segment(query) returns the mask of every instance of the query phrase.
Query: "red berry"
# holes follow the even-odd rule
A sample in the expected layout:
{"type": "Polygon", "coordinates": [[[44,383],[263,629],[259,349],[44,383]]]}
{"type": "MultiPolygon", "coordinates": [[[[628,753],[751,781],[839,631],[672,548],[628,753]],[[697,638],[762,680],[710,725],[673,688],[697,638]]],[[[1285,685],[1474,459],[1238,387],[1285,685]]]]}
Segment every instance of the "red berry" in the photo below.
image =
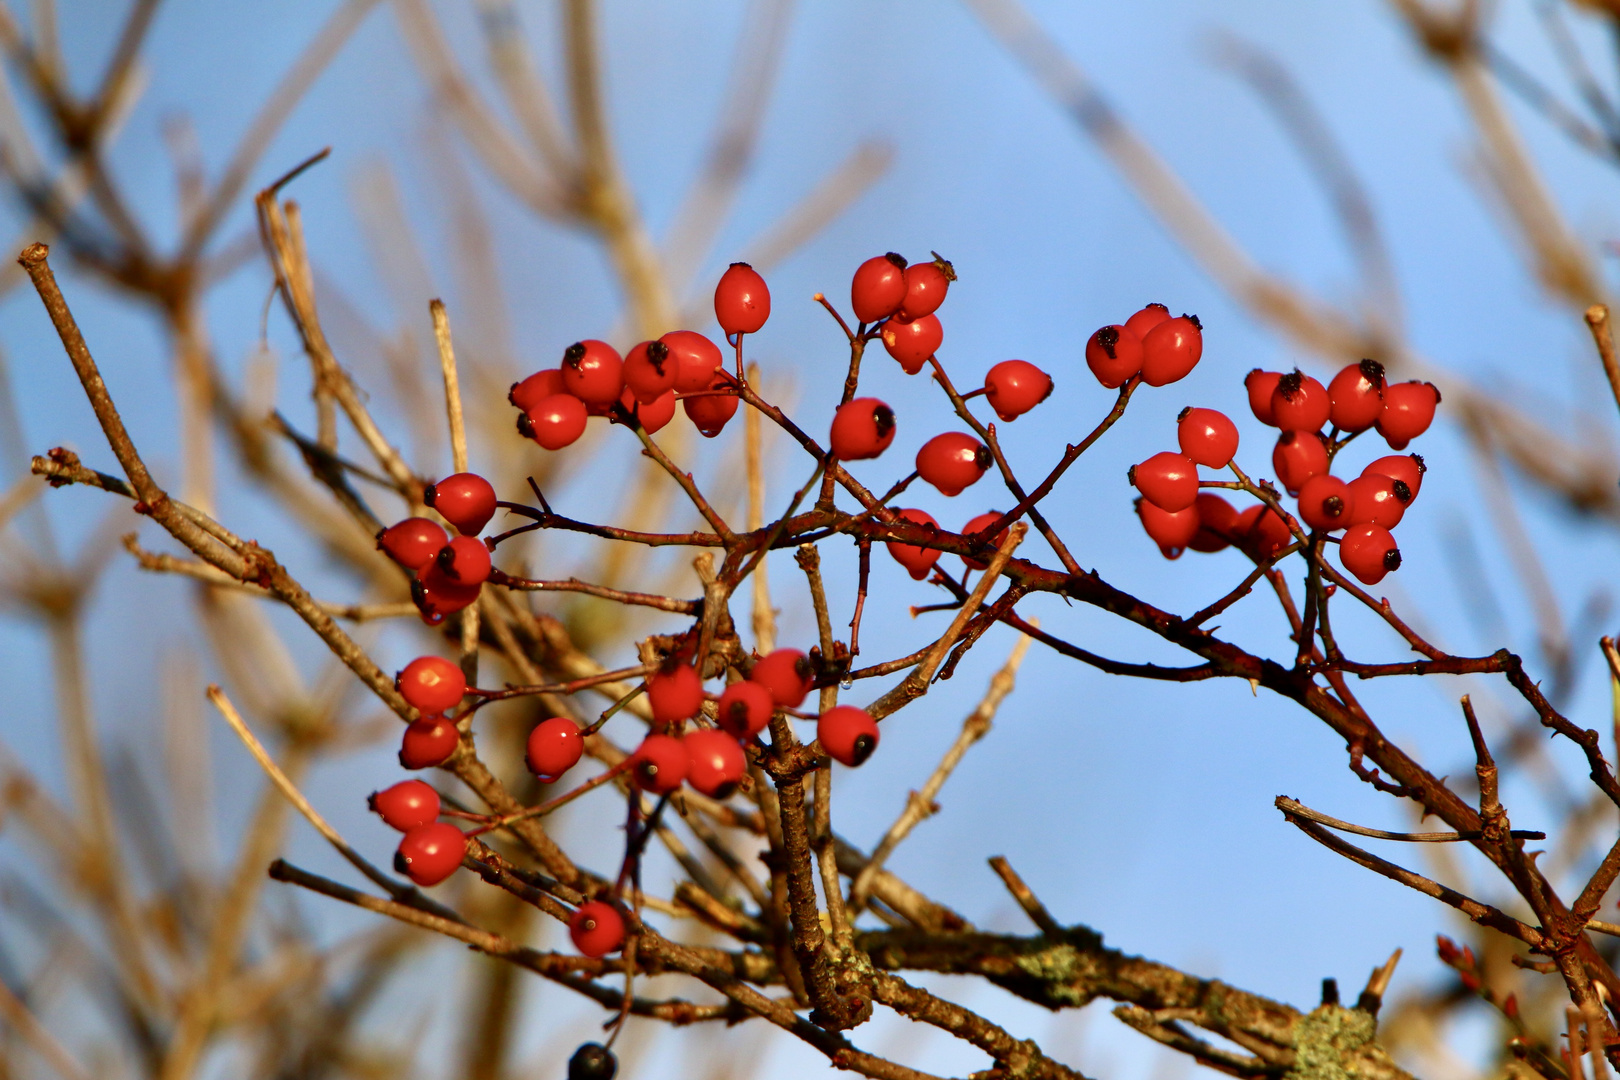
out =
{"type": "Polygon", "coordinates": [[[907,374],[916,374],[941,345],[943,338],[942,325],[935,315],[927,315],[915,320],[905,320],[895,316],[884,322],[881,329],[881,337],[885,348],[907,374]]]}
{"type": "Polygon", "coordinates": [[[1142,346],[1139,338],[1124,326],[1112,325],[1099,328],[1088,341],[1085,350],[1085,356],[1088,366],[1101,385],[1115,390],[1140,372],[1142,361],[1142,346]]]}
{"type": "Polygon", "coordinates": [[[1169,311],[1165,304],[1158,303],[1149,303],[1126,320],[1124,327],[1141,339],[1152,329],[1170,318],[1169,311]]]}
{"type": "MultiPolygon", "coordinates": [[[[684,410],[697,428],[705,437],[712,438],[717,437],[738,410],[740,399],[732,392],[711,392],[680,399],[684,410]]],[[[720,372],[716,372],[707,388],[712,391],[726,391],[730,385],[720,372]]]]}
{"type": "Polygon", "coordinates": [[[624,387],[623,361],[616,350],[609,344],[595,339],[587,339],[572,344],[565,350],[560,370],[565,390],[589,405],[600,407],[611,406],[619,397],[624,387]]]}
{"type": "Polygon", "coordinates": [[[915,461],[916,469],[922,479],[934,486],[945,496],[954,496],[978,481],[994,461],[988,449],[971,435],[959,432],[946,432],[931,439],[918,451],[915,461]]]}
{"type": "Polygon", "coordinates": [[[851,285],[851,302],[856,319],[862,323],[874,323],[896,313],[906,298],[905,258],[891,251],[885,255],[868,259],[857,268],[851,285]]]}
{"type": "Polygon", "coordinates": [[[569,926],[570,937],[576,949],[585,956],[598,958],[619,950],[624,943],[626,932],[623,917],[615,907],[603,901],[592,900],[581,904],[570,919],[569,926]]]}
{"type": "Polygon", "coordinates": [[[1225,414],[1213,409],[1189,407],[1178,416],[1178,442],[1183,454],[1197,464],[1216,469],[1226,468],[1234,456],[1239,444],[1239,435],[1234,423],[1225,414]]]}
{"type": "Polygon", "coordinates": [[[507,399],[521,411],[527,412],[537,403],[544,398],[556,394],[565,392],[561,372],[556,369],[546,369],[535,373],[520,382],[512,384],[507,399]]]}
{"type": "Polygon", "coordinates": [[[1398,569],[1401,563],[1401,556],[1393,537],[1388,530],[1375,524],[1359,524],[1347,529],[1340,543],[1339,557],[1344,568],[1366,585],[1377,584],[1388,572],[1398,569]]]}
{"type": "Polygon", "coordinates": [[[1413,381],[1404,383],[1386,385],[1384,392],[1384,404],[1376,425],[1379,432],[1394,451],[1404,449],[1408,442],[1424,433],[1432,422],[1441,397],[1438,389],[1426,382],[1413,381]]]}
{"type": "Polygon", "coordinates": [[[774,651],[756,662],[749,675],[749,681],[764,687],[776,707],[797,708],[802,703],[814,684],[814,673],[807,656],[801,651],[783,647],[774,651]]]}
{"type": "Polygon", "coordinates": [[[547,782],[554,781],[578,763],[584,753],[584,740],[579,726],[570,718],[554,715],[532,728],[526,742],[525,762],[530,771],[547,782]]]}
{"type": "Polygon", "coordinates": [[[1271,408],[1274,425],[1286,430],[1317,431],[1329,420],[1331,405],[1328,390],[1316,380],[1295,370],[1281,377],[1272,395],[1271,408]]]}
{"type": "Polygon", "coordinates": [[[1237,532],[1238,511],[1223,498],[1213,493],[1201,492],[1195,501],[1194,508],[1198,514],[1200,522],[1200,530],[1186,546],[1192,550],[1204,553],[1218,552],[1229,546],[1237,532]]]}
{"type": "Polygon", "coordinates": [[[652,401],[675,387],[678,364],[672,360],[670,348],[661,340],[642,342],[633,347],[625,357],[623,367],[624,383],[638,401],[652,401]]]}
{"type": "Polygon", "coordinates": [[[907,320],[913,320],[933,314],[940,306],[945,298],[950,282],[956,279],[954,269],[950,263],[936,254],[933,262],[912,264],[904,270],[905,296],[899,311],[900,316],[907,320]]]}
{"type": "Polygon", "coordinates": [[[1278,479],[1292,496],[1297,494],[1304,482],[1311,477],[1328,471],[1329,462],[1326,444],[1318,432],[1304,430],[1286,430],[1280,435],[1272,456],[1272,463],[1278,479]]]}
{"type": "Polygon", "coordinates": [[[411,517],[380,531],[376,536],[377,547],[398,564],[408,569],[415,570],[430,563],[448,539],[444,529],[432,520],[420,517],[411,517]]]}
{"type": "Polygon", "coordinates": [[[470,473],[456,473],[425,489],[423,497],[425,504],[434,509],[465,535],[476,535],[495,514],[497,498],[494,489],[483,477],[470,473]]]}
{"type": "MultiPolygon", "coordinates": [[[[751,740],[767,727],[776,704],[770,691],[761,682],[752,679],[731,684],[721,695],[717,709],[717,724],[737,740],[751,740]]],[[[799,690],[796,704],[802,700],[810,682],[803,681],[804,690],[799,690]]],[[[803,655],[795,650],[778,650],[795,654],[809,666],[803,655]]],[[[796,673],[791,678],[795,688],[801,683],[796,673]]],[[[756,676],[760,667],[768,658],[755,666],[756,676]]]]}
{"type": "Polygon", "coordinates": [[[519,414],[517,425],[520,435],[533,440],[545,449],[555,451],[567,447],[579,439],[585,431],[589,413],[585,403],[568,393],[557,393],[540,399],[527,411],[519,414]]]}
{"type": "Polygon", "coordinates": [[[717,285],[714,297],[715,315],[726,335],[757,332],[766,322],[770,313],[770,295],[764,279],[746,262],[731,263],[717,285]]]}
{"type": "Polygon", "coordinates": [[[1147,500],[1162,509],[1173,513],[1192,507],[1198,494],[1198,478],[1196,466],[1189,458],[1181,454],[1164,451],[1129,469],[1129,480],[1147,500]]]}
{"type": "Polygon", "coordinates": [[[419,570],[412,584],[412,599],[429,625],[437,625],[444,617],[462,610],[477,601],[481,590],[481,584],[465,584],[451,579],[435,560],[419,570]]]}
{"type": "Polygon", "coordinates": [[[441,803],[438,793],[429,785],[419,780],[412,779],[397,783],[386,789],[372,793],[368,798],[368,807],[380,816],[387,825],[402,832],[433,822],[438,818],[441,803]]]}
{"type": "Polygon", "coordinates": [[[1336,477],[1323,473],[1311,477],[1301,486],[1298,498],[1299,515],[1310,528],[1327,531],[1344,528],[1355,522],[1356,492],[1353,486],[1336,477]]]}
{"type": "Polygon", "coordinates": [[[1329,382],[1328,391],[1331,402],[1330,419],[1336,427],[1345,432],[1358,432],[1373,426],[1379,418],[1383,405],[1384,372],[1381,364],[1369,359],[1364,359],[1357,363],[1346,366],[1329,382]]]}
{"type": "Polygon", "coordinates": [[[404,732],[398,758],[402,767],[413,771],[440,765],[453,754],[459,744],[460,734],[456,726],[442,715],[430,715],[421,718],[409,724],[404,732]]]}
{"type": "Polygon", "coordinates": [[[1374,524],[1386,529],[1392,529],[1398,525],[1404,515],[1405,506],[1411,500],[1410,490],[1404,483],[1382,474],[1375,473],[1362,475],[1348,485],[1355,499],[1349,524],[1374,524]]]}
{"type": "Polygon", "coordinates": [[[643,790],[660,795],[671,793],[682,785],[690,766],[689,757],[681,739],[666,734],[649,734],[634,753],[631,771],[635,784],[643,790]]]}
{"type": "Polygon", "coordinates": [[[440,713],[450,710],[459,703],[466,692],[467,684],[461,669],[453,662],[439,656],[423,656],[413,660],[396,675],[396,685],[407,702],[424,713],[440,713]]]}
{"type": "Polygon", "coordinates": [[[1234,528],[1234,542],[1257,561],[1268,559],[1294,542],[1294,537],[1286,521],[1264,504],[1250,507],[1239,513],[1234,528]]]}
{"type": "Polygon", "coordinates": [[[1142,342],[1143,355],[1141,373],[1144,382],[1152,386],[1162,386],[1182,379],[1197,365],[1202,353],[1202,340],[1201,327],[1196,317],[1184,315],[1160,323],[1143,335],[1142,342]]]}
{"type": "Polygon", "coordinates": [[[682,740],[691,763],[685,778],[691,787],[703,794],[718,799],[727,799],[736,791],[747,771],[747,758],[737,739],[726,732],[708,729],[689,731],[682,740]]]}
{"type": "Polygon", "coordinates": [[[1384,475],[1404,482],[1409,490],[1410,498],[1415,498],[1420,490],[1423,475],[1426,471],[1424,460],[1419,454],[1385,456],[1375,460],[1363,469],[1361,475],[1384,475]]]}
{"type": "Polygon", "coordinates": [[[1264,371],[1256,367],[1245,377],[1245,384],[1252,413],[1258,420],[1267,425],[1276,426],[1276,422],[1272,409],[1273,394],[1282,377],[1281,373],[1264,371]]]}
{"type": "Polygon", "coordinates": [[[1201,522],[1195,503],[1175,512],[1165,511],[1145,498],[1139,498],[1134,502],[1145,531],[1159,547],[1163,555],[1169,559],[1178,558],[1199,533],[1201,522]]]}
{"type": "Polygon", "coordinates": [[[675,414],[677,403],[677,396],[675,390],[670,390],[650,402],[635,402],[633,408],[627,403],[626,410],[632,412],[642,427],[649,435],[655,434],[668,424],[675,414]]]}
{"type": "Polygon", "coordinates": [[[714,380],[715,373],[723,366],[724,358],[720,348],[712,340],[697,332],[688,330],[666,332],[659,340],[667,349],[674,362],[674,389],[679,393],[690,393],[708,388],[714,380]]]}
{"type": "Polygon", "coordinates": [[[467,536],[459,536],[450,540],[438,553],[436,560],[438,569],[451,580],[466,586],[479,585],[488,578],[492,568],[490,551],[480,539],[467,536]]]}
{"type": "Polygon", "coordinates": [[[874,398],[856,398],[838,407],[831,425],[830,444],[834,456],[847,461],[876,458],[892,443],[896,430],[894,413],[886,404],[874,398]]]}
{"type": "Polygon", "coordinates": [[[1053,385],[1051,377],[1033,364],[1017,359],[1000,362],[992,367],[985,377],[986,398],[1002,421],[1011,421],[1042,403],[1052,393],[1053,385]]]}
{"type": "Polygon", "coordinates": [[[684,721],[696,715],[702,707],[704,696],[702,679],[691,664],[675,663],[652,674],[647,681],[647,696],[655,724],[666,726],[684,721]]]}
{"type": "Polygon", "coordinates": [[[456,827],[447,823],[436,822],[418,826],[406,831],[396,851],[394,862],[396,871],[404,874],[421,887],[436,885],[451,876],[460,865],[466,850],[467,843],[466,836],[456,827]]]}
{"type": "MultiPolygon", "coordinates": [[[[941,555],[938,550],[889,540],[886,544],[889,554],[907,570],[914,580],[923,580],[941,555]]],[[[896,516],[905,521],[937,530],[937,522],[926,512],[916,509],[902,509],[896,511],[896,516]]]]}
{"type": "Polygon", "coordinates": [[[879,732],[877,724],[865,710],[850,705],[839,705],[821,714],[817,724],[817,738],[823,750],[834,759],[848,766],[858,766],[868,759],[878,744],[879,732]]]}
{"type": "MultiPolygon", "coordinates": [[[[993,510],[970,519],[962,528],[960,534],[965,537],[984,530],[1001,518],[1002,512],[993,510]]],[[[988,568],[988,563],[967,555],[959,556],[968,568],[981,571],[988,568]]],[[[1008,536],[1005,527],[987,542],[997,550],[1008,536]]]]}

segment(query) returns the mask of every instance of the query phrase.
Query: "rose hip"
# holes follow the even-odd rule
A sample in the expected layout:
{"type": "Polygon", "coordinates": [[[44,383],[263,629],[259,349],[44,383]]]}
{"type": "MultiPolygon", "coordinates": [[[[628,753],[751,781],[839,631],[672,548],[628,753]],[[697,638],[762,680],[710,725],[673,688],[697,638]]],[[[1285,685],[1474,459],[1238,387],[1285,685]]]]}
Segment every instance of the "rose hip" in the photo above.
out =
{"type": "MultiPolygon", "coordinates": [[[[924,580],[940,556],[939,550],[895,541],[886,541],[886,547],[890,555],[905,568],[914,580],[924,580]]],[[[897,516],[905,521],[934,530],[939,528],[933,517],[920,509],[901,509],[896,511],[897,516]]]]}
{"type": "Polygon", "coordinates": [[[984,383],[986,399],[1002,421],[1011,421],[1042,403],[1052,393],[1053,385],[1051,377],[1039,368],[1025,361],[1015,359],[1001,362],[993,366],[987,374],[984,383]]]}
{"type": "Polygon", "coordinates": [[[1236,426],[1225,414],[1213,409],[1189,407],[1178,416],[1178,442],[1183,454],[1197,464],[1216,469],[1223,469],[1230,463],[1239,445],[1239,436],[1236,426]]]}
{"type": "Polygon", "coordinates": [[[915,461],[917,471],[922,479],[935,487],[944,495],[954,497],[967,487],[977,482],[994,461],[988,449],[971,435],[960,432],[946,432],[932,438],[918,451],[915,461]]]}
{"type": "Polygon", "coordinates": [[[882,324],[881,337],[886,351],[898,362],[907,374],[916,374],[941,345],[943,340],[942,325],[935,315],[927,315],[914,320],[906,320],[893,316],[882,324]]]}
{"type": "Polygon", "coordinates": [[[1129,469],[1128,478],[1147,500],[1162,509],[1172,513],[1192,507],[1198,493],[1198,478],[1196,466],[1189,458],[1181,454],[1164,451],[1129,469]]]}
{"type": "Polygon", "coordinates": [[[1141,342],[1134,332],[1121,325],[1103,326],[1093,334],[1086,344],[1085,357],[1089,368],[1102,386],[1109,389],[1116,389],[1140,372],[1143,354],[1141,342]]]}
{"type": "Polygon", "coordinates": [[[380,531],[376,536],[377,547],[399,565],[414,571],[430,563],[448,540],[444,529],[434,521],[421,517],[411,517],[380,531]]]}
{"type": "Polygon", "coordinates": [[[1202,356],[1201,326],[1196,317],[1184,315],[1158,323],[1141,337],[1143,354],[1141,373],[1143,381],[1151,386],[1162,386],[1180,380],[1190,373],[1202,356]]]}
{"type": "Polygon", "coordinates": [[[1384,371],[1382,365],[1370,359],[1363,359],[1359,363],[1348,365],[1336,375],[1327,387],[1331,403],[1330,419],[1342,432],[1358,432],[1373,426],[1379,418],[1383,407],[1384,371]]]}
{"type": "Polygon", "coordinates": [[[1318,474],[1327,472],[1329,465],[1326,443],[1316,431],[1285,430],[1279,437],[1272,456],[1273,467],[1279,481],[1291,495],[1296,495],[1305,481],[1318,474]]]}
{"type": "Polygon", "coordinates": [[[861,323],[875,323],[896,313],[906,298],[906,260],[898,254],[891,252],[866,260],[856,269],[851,286],[851,303],[856,319],[861,323]]]}

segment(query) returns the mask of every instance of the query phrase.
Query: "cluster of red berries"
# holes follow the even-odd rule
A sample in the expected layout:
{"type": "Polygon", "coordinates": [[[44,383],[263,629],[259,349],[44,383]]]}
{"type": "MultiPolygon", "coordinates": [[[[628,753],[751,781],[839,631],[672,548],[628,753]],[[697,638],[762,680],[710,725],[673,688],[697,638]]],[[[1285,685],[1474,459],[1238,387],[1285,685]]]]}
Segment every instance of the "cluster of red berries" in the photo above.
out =
{"type": "MultiPolygon", "coordinates": [[[[623,357],[606,342],[587,338],[568,347],[558,368],[539,371],[512,385],[507,398],[519,411],[517,430],[547,450],[560,450],[580,439],[591,416],[609,417],[617,422],[638,425],[650,435],[662,429],[673,418],[678,400],[699,432],[708,437],[718,436],[740,406],[720,348],[705,335],[689,330],[674,330],[654,340],[638,343],[623,357]]],[[[721,278],[714,298],[715,313],[728,336],[759,331],[770,314],[770,295],[763,278],[746,263],[733,263],[721,278]]]]}
{"type": "Polygon", "coordinates": [[[423,501],[459,531],[452,539],[438,523],[426,517],[410,517],[378,532],[376,547],[413,574],[412,596],[425,621],[432,625],[474,603],[493,567],[489,548],[478,536],[497,510],[496,492],[487,480],[473,473],[457,473],[425,488],[423,501]]]}
{"type": "MultiPolygon", "coordinates": [[[[1326,534],[1344,530],[1338,539],[1340,564],[1364,584],[1375,584],[1400,565],[1401,555],[1391,532],[1419,491],[1425,467],[1421,456],[1394,454],[1372,461],[1350,482],[1331,475],[1331,465],[1341,448],[1360,433],[1375,428],[1393,450],[1401,450],[1430,427],[1440,400],[1438,389],[1426,382],[1387,384],[1381,364],[1367,359],[1343,368],[1327,387],[1296,370],[1286,374],[1255,369],[1244,379],[1252,412],[1262,423],[1282,429],[1271,456],[1277,480],[1297,502],[1299,516],[1308,528],[1326,534]]],[[[1293,542],[1289,524],[1264,504],[1238,511],[1217,494],[1200,492],[1197,465],[1225,469],[1238,448],[1238,430],[1229,418],[1213,409],[1187,408],[1177,418],[1180,453],[1162,452],[1131,468],[1129,478],[1142,494],[1137,506],[1145,530],[1168,558],[1178,557],[1184,548],[1209,553],[1233,544],[1257,560],[1270,558],[1293,542]]]]}
{"type": "Polygon", "coordinates": [[[1137,376],[1149,386],[1163,386],[1187,377],[1202,356],[1202,328],[1197,316],[1183,314],[1172,318],[1165,304],[1151,303],[1132,315],[1124,323],[1101,327],[1088,340],[1085,350],[1086,362],[1103,387],[1116,390],[1137,376]]]}

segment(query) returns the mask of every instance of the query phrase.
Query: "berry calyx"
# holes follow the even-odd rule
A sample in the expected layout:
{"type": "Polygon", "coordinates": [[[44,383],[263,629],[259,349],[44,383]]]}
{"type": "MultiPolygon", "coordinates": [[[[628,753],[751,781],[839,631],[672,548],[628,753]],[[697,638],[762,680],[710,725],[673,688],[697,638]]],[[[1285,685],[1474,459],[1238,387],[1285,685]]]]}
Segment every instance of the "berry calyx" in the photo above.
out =
{"type": "MultiPolygon", "coordinates": [[[[732,684],[722,694],[718,702],[716,720],[720,728],[738,740],[751,740],[767,727],[776,704],[772,694],[761,682],[750,679],[732,684]]],[[[796,674],[791,677],[797,686],[800,682],[796,674]]],[[[804,692],[799,692],[798,701],[803,701],[804,692]]],[[[808,690],[808,679],[803,683],[808,690]]],[[[797,650],[778,650],[789,652],[797,650]]]]}
{"type": "Polygon", "coordinates": [[[638,401],[650,402],[675,388],[678,363],[672,361],[669,347],[663,340],[643,341],[633,347],[624,359],[623,372],[624,383],[638,401]]]}
{"type": "Polygon", "coordinates": [[[1310,477],[1300,488],[1298,499],[1299,516],[1313,529],[1328,531],[1344,528],[1355,522],[1356,493],[1351,485],[1336,477],[1323,473],[1310,477]]]}
{"type": "Polygon", "coordinates": [[[986,398],[1001,420],[1011,421],[1031,410],[1045,400],[1052,393],[1053,381],[1049,375],[1034,365],[1022,360],[1001,361],[992,367],[986,376],[984,384],[986,398]]]}
{"type": "Polygon", "coordinates": [[[725,799],[734,794],[747,772],[747,758],[737,739],[726,732],[709,729],[689,731],[682,740],[690,762],[686,777],[687,783],[702,794],[718,799],[725,799]]]}
{"type": "Polygon", "coordinates": [[[855,767],[867,761],[879,742],[879,726],[864,709],[847,705],[838,705],[821,714],[817,723],[817,738],[823,750],[834,759],[848,766],[855,767]]]}
{"type": "Polygon", "coordinates": [[[1372,359],[1363,359],[1359,363],[1348,365],[1335,375],[1327,388],[1331,403],[1330,419],[1342,432],[1358,432],[1373,426],[1379,418],[1383,407],[1384,371],[1382,365],[1372,359]]]}
{"type": "Polygon", "coordinates": [[[1374,524],[1386,529],[1394,529],[1403,518],[1406,505],[1411,499],[1411,493],[1405,482],[1377,473],[1362,475],[1348,485],[1355,499],[1350,524],[1374,524]]]}
{"type": "MultiPolygon", "coordinates": [[[[896,541],[886,541],[886,547],[890,555],[905,568],[914,580],[923,580],[937,561],[940,555],[938,550],[896,541]]],[[[901,509],[896,511],[896,516],[904,521],[938,530],[938,525],[934,518],[922,510],[914,509],[901,509]]]]}
{"type": "Polygon", "coordinates": [[[1338,547],[1341,565],[1365,585],[1377,584],[1388,572],[1398,569],[1401,563],[1401,555],[1391,533],[1381,526],[1369,523],[1352,526],[1344,535],[1338,547]]]}
{"type": "Polygon", "coordinates": [[[1201,522],[1196,502],[1176,512],[1166,511],[1144,497],[1134,500],[1136,510],[1147,534],[1159,547],[1165,558],[1174,560],[1179,557],[1199,533],[1201,522]]]}
{"type": "Polygon", "coordinates": [[[770,293],[763,278],[747,262],[732,263],[720,279],[714,293],[714,307],[717,319],[726,335],[757,332],[767,321],[771,308],[770,293]]]}
{"type": "Polygon", "coordinates": [[[1273,392],[1271,403],[1273,423],[1284,430],[1317,431],[1329,420],[1331,405],[1328,391],[1321,383],[1296,369],[1281,376],[1273,392]]]}
{"type": "Polygon", "coordinates": [[[451,876],[460,865],[465,854],[467,842],[465,834],[449,823],[434,822],[415,827],[407,831],[398,845],[394,859],[394,868],[420,886],[436,885],[451,876]]]}
{"type": "Polygon", "coordinates": [[[1384,404],[1376,424],[1377,429],[1391,448],[1398,451],[1405,448],[1408,442],[1424,433],[1432,423],[1436,409],[1441,399],[1439,390],[1430,383],[1418,381],[1386,385],[1383,396],[1384,404]]]}
{"type": "Polygon", "coordinates": [[[456,473],[424,489],[423,502],[435,510],[465,535],[476,535],[495,514],[497,498],[494,489],[484,477],[471,473],[456,473]]]}
{"type": "Polygon", "coordinates": [[[576,949],[585,956],[598,958],[619,950],[624,943],[626,932],[623,916],[616,907],[603,901],[591,900],[581,904],[570,918],[569,925],[570,937],[576,949]]]}
{"type": "Polygon", "coordinates": [[[1186,546],[1191,550],[1203,553],[1217,552],[1229,546],[1237,532],[1238,511],[1221,496],[1208,492],[1201,492],[1195,501],[1194,508],[1199,515],[1200,529],[1186,546]]]}
{"type": "Polygon", "coordinates": [[[674,363],[674,388],[677,393],[691,393],[710,387],[718,370],[723,367],[724,359],[721,348],[705,335],[691,330],[676,330],[664,334],[658,339],[665,347],[674,363]]]}
{"type": "Polygon", "coordinates": [[[935,253],[933,262],[911,264],[904,272],[905,294],[899,313],[903,319],[912,320],[933,314],[940,306],[945,298],[950,282],[957,280],[952,264],[935,253]]]}
{"type": "Polygon", "coordinates": [[[837,408],[830,430],[830,445],[834,456],[847,461],[870,459],[879,456],[893,441],[896,431],[894,412],[888,405],[875,398],[856,398],[837,408]]]}
{"type": "Polygon", "coordinates": [[[1196,466],[1186,455],[1165,451],[1154,455],[1129,470],[1128,478],[1147,500],[1161,509],[1172,513],[1187,509],[1193,505],[1198,493],[1198,478],[1196,466]]]}
{"type": "Polygon", "coordinates": [[[459,536],[450,540],[438,553],[435,560],[438,570],[451,580],[465,586],[479,585],[488,578],[492,568],[490,551],[480,539],[468,536],[459,536]]]}
{"type": "Polygon", "coordinates": [[[584,740],[579,726],[569,717],[553,716],[536,725],[527,738],[525,749],[525,761],[529,770],[546,782],[554,781],[578,763],[584,753],[584,740]]]}
{"type": "Polygon", "coordinates": [[[553,451],[563,449],[578,440],[585,433],[589,412],[584,402],[571,394],[565,392],[550,395],[540,399],[518,417],[517,428],[522,437],[531,439],[545,449],[553,451]]]}
{"type": "Polygon", "coordinates": [[[449,710],[459,703],[466,692],[466,680],[460,668],[453,662],[439,656],[422,656],[411,661],[396,676],[396,686],[407,702],[424,713],[441,713],[449,710]]]}
{"type": "Polygon", "coordinates": [[[905,258],[895,253],[890,253],[865,260],[856,270],[851,284],[851,303],[856,319],[862,323],[874,323],[890,316],[899,310],[906,297],[905,258]]]}
{"type": "Polygon", "coordinates": [[[568,1067],[567,1080],[613,1080],[617,1072],[617,1061],[611,1051],[597,1043],[587,1043],[580,1046],[570,1058],[568,1067]]]}
{"type": "Polygon", "coordinates": [[[440,811],[440,797],[432,787],[420,780],[410,779],[395,784],[388,788],[372,793],[367,800],[369,809],[378,814],[387,825],[402,832],[435,821],[440,811]]]}
{"type": "Polygon", "coordinates": [[[1318,432],[1306,430],[1284,430],[1279,438],[1272,455],[1273,467],[1279,481],[1291,495],[1297,495],[1304,482],[1314,476],[1328,471],[1329,461],[1326,444],[1318,432]]]}
{"type": "Polygon", "coordinates": [[[1264,424],[1277,426],[1272,407],[1273,395],[1282,377],[1282,373],[1265,371],[1256,367],[1245,378],[1245,386],[1253,415],[1264,424]]]}
{"type": "Polygon", "coordinates": [[[420,718],[406,726],[397,758],[402,767],[413,771],[438,766],[448,759],[459,746],[460,734],[456,726],[442,715],[433,715],[420,718]]]}
{"type": "Polygon", "coordinates": [[[659,795],[668,794],[678,789],[685,779],[690,766],[690,760],[682,740],[673,736],[655,733],[646,736],[632,756],[631,774],[636,785],[643,790],[659,795]]]}
{"type": "Polygon", "coordinates": [[[1236,426],[1225,414],[1213,409],[1189,407],[1178,416],[1178,441],[1182,454],[1197,464],[1216,469],[1223,469],[1230,463],[1239,445],[1239,436],[1236,426]]]}
{"type": "MultiPolygon", "coordinates": [[[[710,392],[680,399],[682,406],[700,433],[709,438],[717,437],[738,410],[740,399],[732,392],[710,392]]],[[[711,391],[726,391],[729,385],[722,372],[716,371],[712,377],[707,389],[711,391]]]]}
{"type": "Polygon", "coordinates": [[[764,688],[777,708],[798,708],[814,685],[814,672],[805,653],[795,649],[781,647],[757,661],[749,674],[749,681],[764,688]]]}
{"type": "Polygon", "coordinates": [[[696,715],[702,707],[704,696],[702,679],[691,664],[673,663],[652,674],[647,680],[647,696],[655,724],[667,726],[684,721],[696,715]]]}
{"type": "Polygon", "coordinates": [[[1160,322],[1142,336],[1143,355],[1141,373],[1143,381],[1151,386],[1162,386],[1182,379],[1192,371],[1202,356],[1202,340],[1201,325],[1195,316],[1184,315],[1160,322]]]}
{"type": "Polygon", "coordinates": [[[403,568],[416,570],[430,563],[448,540],[444,529],[434,521],[421,517],[410,517],[376,533],[376,547],[403,568]]]}
{"type": "Polygon", "coordinates": [[[1116,389],[1140,372],[1143,356],[1141,340],[1134,332],[1122,325],[1110,325],[1098,329],[1086,343],[1085,357],[1089,368],[1102,386],[1109,389],[1116,389]]]}
{"type": "Polygon", "coordinates": [[[1152,329],[1170,318],[1169,310],[1165,304],[1153,302],[1146,305],[1126,320],[1124,327],[1141,339],[1152,329]]]}
{"type": "Polygon", "coordinates": [[[887,353],[898,362],[907,374],[916,375],[944,341],[942,325],[935,315],[926,315],[914,320],[906,320],[896,316],[884,322],[881,329],[881,338],[887,353]]]}
{"type": "Polygon", "coordinates": [[[1379,458],[1368,464],[1362,471],[1361,475],[1384,475],[1404,482],[1409,490],[1411,498],[1415,498],[1419,492],[1423,475],[1427,470],[1423,457],[1417,454],[1403,455],[1397,454],[1379,458]]]}
{"type": "Polygon", "coordinates": [[[595,339],[586,339],[567,346],[560,369],[564,389],[588,405],[600,408],[611,406],[619,397],[624,387],[623,362],[617,351],[609,344],[595,339]]]}
{"type": "Polygon", "coordinates": [[[953,497],[979,480],[994,461],[990,451],[972,435],[959,432],[946,432],[932,438],[918,451],[915,461],[916,469],[922,479],[935,487],[944,495],[953,497]]]}
{"type": "MultiPolygon", "coordinates": [[[[974,517],[963,525],[960,535],[970,536],[990,527],[1002,516],[1002,512],[992,510],[974,517]]],[[[968,568],[981,571],[988,568],[988,563],[968,555],[959,556],[968,568]]],[[[1004,528],[988,541],[989,545],[998,550],[1007,537],[1007,529],[1004,528]]]]}
{"type": "Polygon", "coordinates": [[[508,401],[521,411],[527,412],[537,403],[544,398],[556,394],[565,392],[561,372],[556,369],[544,369],[511,386],[508,395],[508,401]]]}

